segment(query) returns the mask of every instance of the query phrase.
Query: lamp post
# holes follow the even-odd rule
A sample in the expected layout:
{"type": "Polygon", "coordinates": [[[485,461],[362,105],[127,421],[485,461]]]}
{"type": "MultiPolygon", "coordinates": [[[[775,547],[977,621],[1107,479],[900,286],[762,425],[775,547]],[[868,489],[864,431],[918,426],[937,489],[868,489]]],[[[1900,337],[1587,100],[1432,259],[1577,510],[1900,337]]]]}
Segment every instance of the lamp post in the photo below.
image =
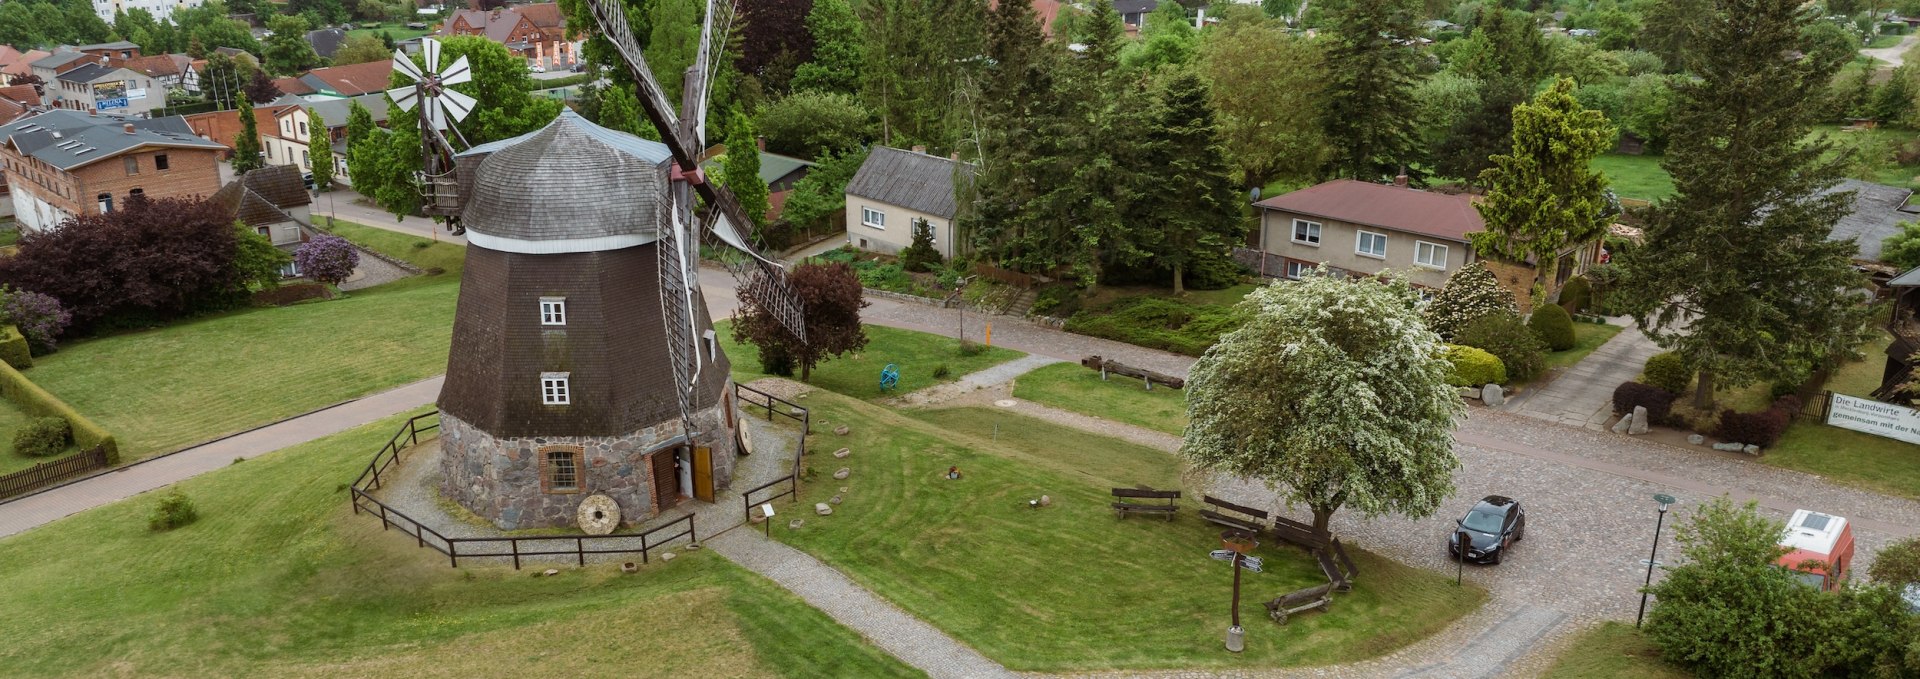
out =
{"type": "Polygon", "coordinates": [[[1658,516],[1656,526],[1656,532],[1649,558],[1646,562],[1648,567],[1638,614],[1636,618],[1636,628],[1640,627],[1644,619],[1648,595],[1646,588],[1650,586],[1652,573],[1657,561],[1657,551],[1665,514],[1677,500],[1672,496],[1663,493],[1654,495],[1655,501],[1659,503],[1658,516]]]}
{"type": "Polygon", "coordinates": [[[1231,625],[1226,635],[1225,642],[1227,650],[1237,653],[1244,651],[1244,630],[1240,624],[1239,607],[1242,561],[1246,553],[1257,546],[1251,533],[1238,530],[1228,530],[1221,533],[1223,547],[1233,553],[1231,564],[1233,572],[1233,584],[1231,608],[1231,625]]]}

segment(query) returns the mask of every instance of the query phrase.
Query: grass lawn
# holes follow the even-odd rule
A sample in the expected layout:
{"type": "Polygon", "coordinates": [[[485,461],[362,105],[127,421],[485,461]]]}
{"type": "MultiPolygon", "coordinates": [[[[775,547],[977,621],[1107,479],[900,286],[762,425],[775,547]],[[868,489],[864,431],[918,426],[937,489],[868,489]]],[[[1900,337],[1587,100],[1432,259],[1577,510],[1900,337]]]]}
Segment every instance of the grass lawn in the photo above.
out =
{"type": "Polygon", "coordinates": [[[1207,291],[1195,290],[1176,297],[1169,288],[1133,286],[1103,288],[1081,302],[1065,326],[1068,331],[1198,357],[1222,335],[1239,327],[1241,321],[1233,307],[1258,286],[1252,283],[1243,283],[1222,289],[1207,291]]]}
{"type": "Polygon", "coordinates": [[[1184,390],[1160,387],[1148,392],[1141,381],[1119,376],[1111,376],[1105,381],[1101,380],[1099,372],[1076,364],[1062,363],[1042,367],[1016,378],[1013,395],[1019,398],[1070,411],[1114,420],[1175,435],[1181,435],[1187,422],[1184,390]]]}
{"type": "Polygon", "coordinates": [[[1577,343],[1572,349],[1548,353],[1545,365],[1547,369],[1563,368],[1570,367],[1578,363],[1600,346],[1622,331],[1623,327],[1610,324],[1601,324],[1581,322],[1574,322],[1573,326],[1577,343]]]}
{"type": "Polygon", "coordinates": [[[852,427],[849,436],[818,439],[820,450],[851,446],[851,458],[808,457],[814,480],[802,483],[802,504],[824,501],[843,485],[850,489],[832,517],[811,517],[801,532],[775,531],[776,537],[820,557],[872,590],[1014,670],[1035,671],[1319,665],[1379,656],[1442,629],[1483,602],[1485,592],[1357,550],[1359,585],[1352,594],[1339,595],[1329,612],[1304,614],[1284,628],[1266,619],[1259,601],[1325,580],[1303,552],[1262,544],[1267,572],[1247,575],[1242,607],[1248,650],[1239,656],[1220,651],[1232,576],[1206,553],[1219,547],[1219,529],[1198,519],[1191,501],[1172,522],[1150,517],[1116,518],[1108,508],[1110,487],[1145,483],[1167,488],[1179,479],[1180,463],[1173,455],[1003,412],[981,409],[904,414],[832,394],[819,394],[808,400],[816,419],[852,427]],[[846,481],[832,481],[824,473],[845,463],[854,471],[846,481]],[[1029,509],[1026,501],[1046,493],[1053,499],[1049,508],[1029,509]],[[942,473],[951,465],[963,470],[962,480],[947,480],[942,473]]]}
{"type": "Polygon", "coordinates": [[[1866,48],[1879,49],[1887,48],[1896,46],[1903,37],[1899,35],[1887,34],[1882,34],[1874,36],[1865,46],[1866,48]]]}
{"type": "Polygon", "coordinates": [[[71,445],[60,455],[45,457],[31,457],[15,453],[12,447],[12,439],[14,432],[27,423],[32,418],[11,401],[0,398],[0,452],[0,474],[6,474],[28,468],[40,463],[57,460],[75,450],[71,445]]]}
{"type": "Polygon", "coordinates": [[[1609,621],[1592,628],[1580,636],[1545,675],[1546,679],[1685,679],[1692,675],[1660,659],[1657,647],[1634,627],[1620,622],[1609,621]]]}
{"type": "MultiPolygon", "coordinates": [[[[1022,352],[996,347],[988,348],[972,356],[961,356],[958,340],[939,335],[867,324],[865,330],[870,343],[859,352],[828,360],[814,368],[807,384],[826,390],[861,398],[880,398],[879,375],[888,363],[896,364],[901,377],[894,395],[957,380],[960,376],[1025,356],[1022,352]],[[949,369],[946,377],[934,378],[934,372],[940,365],[949,369]]],[[[716,331],[731,365],[735,381],[745,382],[768,376],[760,371],[757,347],[733,341],[731,321],[716,322],[716,331]]]]}
{"type": "Polygon", "coordinates": [[[1668,196],[1675,191],[1671,177],[1659,165],[1664,157],[1650,154],[1638,156],[1608,153],[1594,158],[1591,165],[1605,174],[1611,186],[1620,197],[1652,201],[1668,196]]]}
{"type": "Polygon", "coordinates": [[[464,246],[453,242],[432,240],[390,230],[335,219],[331,228],[334,233],[370,250],[410,263],[424,270],[437,268],[457,277],[462,270],[465,252],[464,246]]]}
{"type": "Polygon", "coordinates": [[[405,22],[399,22],[391,24],[383,24],[381,28],[371,29],[356,29],[348,31],[348,38],[361,35],[369,35],[380,38],[381,33],[385,32],[396,42],[402,41],[417,37],[431,35],[435,32],[430,29],[411,29],[406,27],[405,22]]]}
{"type": "Polygon", "coordinates": [[[625,576],[612,564],[580,568],[560,564],[560,576],[539,579],[502,567],[448,567],[444,559],[350,511],[341,485],[349,480],[401,422],[397,417],[222,469],[178,485],[197,505],[200,521],[169,533],[149,533],[144,517],[156,500],[150,493],[80,514],[0,542],[0,611],[0,676],[351,676],[442,677],[541,675],[603,676],[634,670],[648,676],[915,676],[919,675],[787,592],[709,552],[693,552],[625,576]]]}

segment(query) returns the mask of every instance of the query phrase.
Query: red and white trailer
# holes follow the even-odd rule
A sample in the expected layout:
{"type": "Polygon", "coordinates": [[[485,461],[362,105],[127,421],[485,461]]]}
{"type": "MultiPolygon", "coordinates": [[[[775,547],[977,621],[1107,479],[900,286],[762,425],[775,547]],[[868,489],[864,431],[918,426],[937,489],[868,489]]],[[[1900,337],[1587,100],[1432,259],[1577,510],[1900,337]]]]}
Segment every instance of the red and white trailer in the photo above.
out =
{"type": "Polygon", "coordinates": [[[1854,543],[1850,523],[1843,517],[1801,509],[1794,512],[1779,544],[1790,551],[1778,559],[1777,564],[1795,572],[1804,582],[1823,591],[1834,591],[1848,577],[1854,551],[1854,543]]]}

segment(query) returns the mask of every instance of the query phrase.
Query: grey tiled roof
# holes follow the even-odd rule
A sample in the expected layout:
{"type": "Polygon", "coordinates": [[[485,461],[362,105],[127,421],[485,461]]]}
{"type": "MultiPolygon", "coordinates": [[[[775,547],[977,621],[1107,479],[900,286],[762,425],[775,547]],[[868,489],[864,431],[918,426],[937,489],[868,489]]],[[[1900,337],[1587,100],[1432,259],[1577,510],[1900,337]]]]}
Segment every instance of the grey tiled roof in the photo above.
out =
{"type": "Polygon", "coordinates": [[[75,48],[82,51],[92,50],[111,49],[117,50],[135,49],[140,46],[132,42],[123,40],[123,41],[82,45],[75,48]]]}
{"type": "Polygon", "coordinates": [[[1899,224],[1908,221],[1920,221],[1920,214],[1900,211],[1913,191],[1908,189],[1848,179],[1823,193],[1855,191],[1853,211],[1840,220],[1829,235],[1830,241],[1854,240],[1858,248],[1857,259],[1876,262],[1880,261],[1883,240],[1900,232],[1899,224]]]}
{"type": "Polygon", "coordinates": [[[0,127],[0,142],[13,144],[18,151],[64,170],[86,165],[137,147],[151,145],[191,148],[224,149],[224,145],[195,136],[182,117],[176,116],[153,119],[134,119],[115,116],[93,116],[76,111],[57,109],[42,114],[19,119],[0,127]],[[129,135],[124,129],[127,124],[133,125],[135,131],[129,135]]]}
{"type": "Polygon", "coordinates": [[[115,69],[96,64],[86,64],[55,76],[57,80],[79,83],[89,83],[100,76],[115,69]]]}
{"type": "Polygon", "coordinates": [[[1121,14],[1136,13],[1147,13],[1152,11],[1157,8],[1158,0],[1115,0],[1113,3],[1116,12],[1121,14]]]}
{"type": "Polygon", "coordinates": [[[664,145],[600,127],[569,111],[564,111],[551,123],[537,132],[478,146],[460,154],[463,159],[484,156],[472,173],[471,188],[462,216],[465,227],[484,235],[528,241],[574,240],[654,234],[665,188],[663,163],[670,156],[664,145]]]}
{"type": "Polygon", "coordinates": [[[287,210],[311,203],[311,197],[305,189],[301,171],[290,165],[271,165],[249,172],[229,183],[209,198],[223,207],[238,221],[252,227],[298,220],[287,210]]]}
{"type": "Polygon", "coordinates": [[[30,66],[38,68],[56,68],[80,59],[89,59],[94,57],[80,52],[56,51],[51,54],[33,62],[30,66]]]}
{"type": "Polygon", "coordinates": [[[955,189],[957,181],[971,181],[974,165],[941,157],[875,145],[866,160],[847,185],[844,193],[949,219],[957,212],[955,189]]]}
{"type": "Polygon", "coordinates": [[[325,28],[307,32],[305,38],[318,56],[331,59],[340,46],[346,41],[347,32],[339,28],[325,28]]]}
{"type": "Polygon", "coordinates": [[[320,114],[330,128],[346,125],[350,112],[350,102],[357,101],[368,110],[376,124],[388,120],[390,100],[383,94],[370,94],[348,99],[331,99],[310,103],[300,102],[310,110],[320,114]]]}

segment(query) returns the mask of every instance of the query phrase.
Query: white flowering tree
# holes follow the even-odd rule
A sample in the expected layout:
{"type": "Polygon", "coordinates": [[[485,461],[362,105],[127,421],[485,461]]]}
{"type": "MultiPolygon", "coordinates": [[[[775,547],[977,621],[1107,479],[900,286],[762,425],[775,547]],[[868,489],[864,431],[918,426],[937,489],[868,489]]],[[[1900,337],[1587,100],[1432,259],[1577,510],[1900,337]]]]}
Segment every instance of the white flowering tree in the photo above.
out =
{"type": "Polygon", "coordinates": [[[1264,480],[1287,505],[1305,504],[1312,510],[1314,532],[1325,539],[1332,514],[1346,506],[1372,517],[1394,512],[1417,517],[1431,515],[1453,491],[1452,472],[1460,465],[1452,449],[1452,433],[1464,408],[1456,390],[1445,383],[1448,371],[1440,338],[1426,327],[1415,308],[1417,296],[1405,279],[1377,280],[1314,275],[1257,289],[1243,302],[1253,314],[1245,326],[1222,337],[1193,367],[1187,387],[1190,419],[1180,453],[1194,465],[1213,472],[1264,480]]]}
{"type": "Polygon", "coordinates": [[[1496,276],[1483,261],[1475,261],[1456,272],[1425,308],[1424,317],[1428,327],[1445,339],[1449,339],[1472,322],[1484,316],[1503,311],[1518,314],[1519,310],[1514,293],[1499,284],[1496,276]]]}

